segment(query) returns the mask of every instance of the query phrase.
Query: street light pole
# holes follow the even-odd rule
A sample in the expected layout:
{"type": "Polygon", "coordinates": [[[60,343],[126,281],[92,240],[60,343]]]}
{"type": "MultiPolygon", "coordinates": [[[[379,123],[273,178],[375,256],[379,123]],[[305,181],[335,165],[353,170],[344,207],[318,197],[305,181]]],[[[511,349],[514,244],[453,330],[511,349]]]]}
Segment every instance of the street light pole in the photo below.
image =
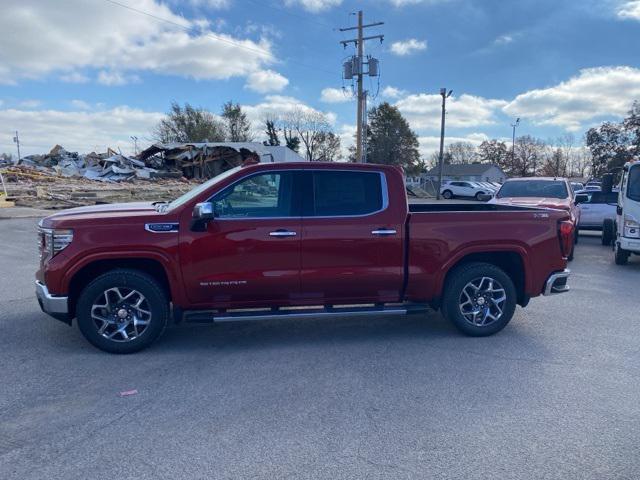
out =
{"type": "Polygon", "coordinates": [[[515,123],[511,124],[512,130],[513,128],[512,141],[512,163],[515,159],[515,136],[516,128],[519,124],[520,122],[520,118],[517,118],[515,123]]]}
{"type": "Polygon", "coordinates": [[[446,99],[450,97],[453,91],[451,89],[448,93],[446,88],[440,88],[440,94],[442,98],[441,131],[440,142],[439,158],[438,165],[438,181],[436,199],[440,200],[441,196],[441,192],[443,173],[444,149],[445,124],[446,104],[446,99]]]}

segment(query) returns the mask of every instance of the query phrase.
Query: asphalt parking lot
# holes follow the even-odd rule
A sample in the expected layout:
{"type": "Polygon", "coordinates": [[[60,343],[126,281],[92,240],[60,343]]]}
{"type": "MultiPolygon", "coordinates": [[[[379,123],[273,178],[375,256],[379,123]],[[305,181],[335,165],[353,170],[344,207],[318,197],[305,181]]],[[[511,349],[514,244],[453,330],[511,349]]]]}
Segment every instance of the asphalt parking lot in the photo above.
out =
{"type": "Polygon", "coordinates": [[[33,276],[37,261],[34,219],[0,220],[0,479],[178,478],[261,478],[402,479],[406,478],[499,479],[640,479],[640,320],[638,296],[640,257],[633,257],[627,267],[614,266],[611,251],[601,246],[597,237],[582,236],[573,263],[570,294],[534,299],[527,309],[518,309],[512,323],[499,335],[482,339],[462,337],[436,313],[392,318],[292,321],[173,327],[149,350],[130,356],[110,356],[91,347],[77,331],[40,313],[33,291],[33,276]],[[135,389],[138,394],[120,398],[118,392],[135,389]]]}

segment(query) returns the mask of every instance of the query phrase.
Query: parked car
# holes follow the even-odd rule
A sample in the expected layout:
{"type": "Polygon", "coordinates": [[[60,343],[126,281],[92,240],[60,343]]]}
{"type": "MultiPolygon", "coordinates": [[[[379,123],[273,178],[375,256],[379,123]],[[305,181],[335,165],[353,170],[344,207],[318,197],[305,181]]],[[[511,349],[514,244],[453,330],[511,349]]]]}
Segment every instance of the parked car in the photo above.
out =
{"type": "Polygon", "coordinates": [[[575,194],[577,192],[585,189],[585,187],[583,183],[577,182],[571,182],[571,187],[575,194]]]}
{"type": "Polygon", "coordinates": [[[444,199],[451,199],[457,197],[472,197],[479,201],[483,195],[492,194],[489,189],[481,186],[469,181],[447,181],[441,188],[441,194],[444,199]]]}
{"type": "Polygon", "coordinates": [[[222,322],[318,316],[401,314],[430,307],[438,309],[461,331],[472,336],[491,335],[503,329],[512,318],[516,305],[526,306],[532,297],[566,292],[569,272],[566,268],[574,231],[567,211],[486,204],[408,204],[401,170],[391,166],[307,162],[263,164],[239,167],[220,174],[170,203],[133,203],[74,208],[51,215],[40,222],[40,267],[36,275],[36,294],[43,311],[71,325],[73,317],[87,341],[107,352],[126,353],[144,349],[160,336],[169,321],[222,322]]]}
{"type": "Polygon", "coordinates": [[[482,188],[485,188],[489,190],[488,194],[489,193],[494,194],[497,192],[498,188],[497,188],[489,182],[473,182],[478,185],[482,188]]]}
{"type": "MultiPolygon", "coordinates": [[[[579,229],[584,230],[594,230],[598,231],[603,230],[606,219],[614,220],[616,215],[617,197],[617,192],[608,193],[597,191],[585,191],[585,193],[576,194],[576,202],[580,212],[579,229]]],[[[610,238],[607,244],[610,244],[610,238]]]]}
{"type": "MultiPolygon", "coordinates": [[[[613,226],[614,232],[614,238],[613,242],[615,263],[619,265],[627,264],[630,254],[640,255],[640,160],[626,163],[624,166],[619,189],[616,213],[616,218],[613,226]]],[[[609,228],[610,224],[606,226],[609,228]]]]}
{"type": "MultiPolygon", "coordinates": [[[[517,205],[552,208],[564,210],[570,215],[570,220],[574,226],[574,243],[578,243],[578,232],[577,227],[580,221],[580,212],[576,205],[573,191],[567,179],[563,178],[543,177],[527,177],[507,179],[490,203],[502,205],[517,205]]],[[[573,259],[573,248],[569,258],[573,259]]]]}

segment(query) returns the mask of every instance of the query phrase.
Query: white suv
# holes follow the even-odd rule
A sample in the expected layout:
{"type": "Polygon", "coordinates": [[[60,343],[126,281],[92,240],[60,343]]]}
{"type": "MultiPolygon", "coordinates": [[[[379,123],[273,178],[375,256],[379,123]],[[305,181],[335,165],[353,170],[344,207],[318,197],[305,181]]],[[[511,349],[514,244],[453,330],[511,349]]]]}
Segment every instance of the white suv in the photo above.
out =
{"type": "Polygon", "coordinates": [[[480,201],[480,196],[488,194],[491,195],[494,193],[490,189],[481,187],[473,182],[465,181],[449,181],[441,186],[441,194],[443,198],[448,199],[456,197],[473,197],[480,201]]]}

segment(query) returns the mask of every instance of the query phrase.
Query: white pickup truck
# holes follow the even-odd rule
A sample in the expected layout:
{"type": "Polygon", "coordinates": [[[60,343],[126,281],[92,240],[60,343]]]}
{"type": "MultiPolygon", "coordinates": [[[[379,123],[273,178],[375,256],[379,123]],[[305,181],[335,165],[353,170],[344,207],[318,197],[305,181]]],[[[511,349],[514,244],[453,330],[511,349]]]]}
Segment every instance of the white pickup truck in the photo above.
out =
{"type": "Polygon", "coordinates": [[[640,160],[635,160],[624,165],[618,197],[615,225],[615,237],[613,245],[616,264],[621,265],[626,264],[631,254],[640,255],[640,160]]]}

